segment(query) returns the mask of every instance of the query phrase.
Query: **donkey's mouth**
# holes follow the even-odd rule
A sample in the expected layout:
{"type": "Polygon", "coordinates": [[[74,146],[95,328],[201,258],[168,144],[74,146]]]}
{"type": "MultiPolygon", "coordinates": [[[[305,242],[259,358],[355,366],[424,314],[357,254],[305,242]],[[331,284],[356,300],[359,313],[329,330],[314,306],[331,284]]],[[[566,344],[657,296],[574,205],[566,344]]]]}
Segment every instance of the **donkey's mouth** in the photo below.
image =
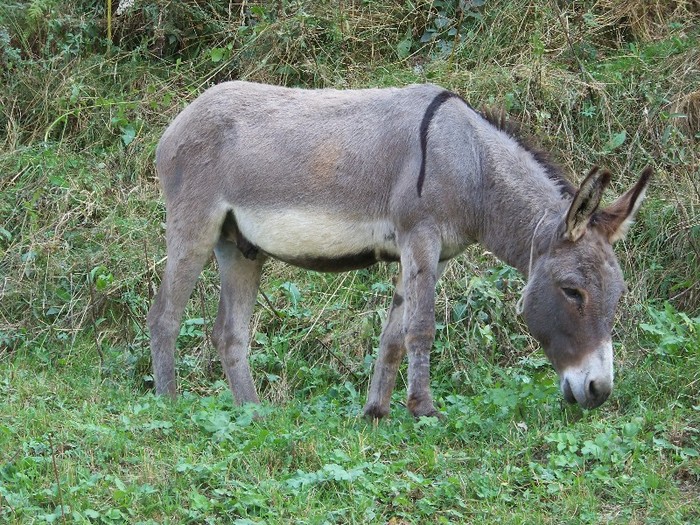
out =
{"type": "Polygon", "coordinates": [[[606,383],[604,379],[596,381],[590,379],[590,375],[587,373],[582,383],[583,387],[576,382],[575,376],[573,384],[570,377],[566,377],[560,381],[560,389],[565,400],[569,403],[574,404],[578,403],[579,406],[584,409],[593,409],[601,405],[608,398],[612,388],[611,382],[606,383]]]}

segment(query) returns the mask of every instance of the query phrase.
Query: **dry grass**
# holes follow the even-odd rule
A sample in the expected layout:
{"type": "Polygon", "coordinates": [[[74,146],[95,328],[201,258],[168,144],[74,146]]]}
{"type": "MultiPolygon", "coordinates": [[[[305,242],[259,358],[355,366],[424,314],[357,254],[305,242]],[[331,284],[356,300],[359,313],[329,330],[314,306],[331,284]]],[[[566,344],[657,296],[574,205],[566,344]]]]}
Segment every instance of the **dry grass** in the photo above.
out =
{"type": "Polygon", "coordinates": [[[695,140],[700,140],[700,90],[696,90],[686,94],[680,94],[678,99],[672,102],[672,112],[683,116],[680,124],[684,132],[695,140]]]}
{"type": "Polygon", "coordinates": [[[669,22],[680,20],[687,21],[698,20],[700,16],[700,2],[696,0],[598,0],[595,7],[601,14],[595,18],[601,28],[615,28],[623,33],[627,29],[636,40],[651,40],[664,37],[668,31],[669,22]]]}

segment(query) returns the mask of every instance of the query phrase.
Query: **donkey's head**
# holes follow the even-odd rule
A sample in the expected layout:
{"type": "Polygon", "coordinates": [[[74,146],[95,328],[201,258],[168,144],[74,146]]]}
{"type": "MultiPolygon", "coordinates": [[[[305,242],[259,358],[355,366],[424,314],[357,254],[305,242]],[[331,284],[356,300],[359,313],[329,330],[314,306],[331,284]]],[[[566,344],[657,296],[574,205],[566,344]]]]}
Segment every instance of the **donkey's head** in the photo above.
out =
{"type": "Polygon", "coordinates": [[[594,168],[583,181],[567,213],[534,235],[533,246],[535,256],[523,298],[523,316],[533,336],[542,344],[544,351],[559,375],[562,393],[568,402],[577,402],[584,408],[595,408],[607,399],[613,388],[613,351],[611,333],[616,307],[625,288],[622,272],[612,249],[612,243],[624,237],[641,203],[652,172],[651,168],[645,168],[637,184],[606,209],[598,209],[602,194],[610,179],[608,172],[594,168]]]}

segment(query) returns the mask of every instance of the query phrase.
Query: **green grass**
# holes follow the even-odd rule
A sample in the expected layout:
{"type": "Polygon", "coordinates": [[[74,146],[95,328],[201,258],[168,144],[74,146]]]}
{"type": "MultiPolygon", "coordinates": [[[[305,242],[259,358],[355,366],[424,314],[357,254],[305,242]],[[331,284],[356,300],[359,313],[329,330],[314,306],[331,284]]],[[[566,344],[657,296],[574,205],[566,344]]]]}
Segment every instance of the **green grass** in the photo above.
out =
{"type": "Polygon", "coordinates": [[[107,44],[104,4],[34,0],[0,5],[0,361],[0,522],[18,523],[692,523],[700,521],[700,187],[700,70],[700,23],[692,2],[588,1],[571,4],[492,1],[461,14],[453,2],[291,2],[250,5],[247,12],[214,4],[141,2],[112,20],[114,43],[107,44]],[[153,397],[145,317],[164,265],[163,207],[153,168],[153,150],[166,124],[207,85],[233,78],[309,87],[393,86],[428,81],[453,89],[475,104],[502,105],[550,148],[577,181],[595,163],[615,172],[611,197],[629,187],[644,164],[653,164],[657,175],[630,237],[616,246],[629,286],[615,326],[616,388],[609,402],[591,413],[562,403],[553,370],[514,312],[523,277],[476,246],[452,263],[437,288],[437,336],[432,355],[432,388],[445,421],[410,418],[405,409],[405,370],[401,370],[391,418],[376,425],[359,418],[396,269],[393,265],[340,275],[313,274],[272,262],[266,267],[254,319],[251,364],[264,405],[257,421],[249,408],[234,407],[209,337],[219,294],[215,264],[204,271],[187,309],[177,348],[181,397],[173,402],[153,397]]]}

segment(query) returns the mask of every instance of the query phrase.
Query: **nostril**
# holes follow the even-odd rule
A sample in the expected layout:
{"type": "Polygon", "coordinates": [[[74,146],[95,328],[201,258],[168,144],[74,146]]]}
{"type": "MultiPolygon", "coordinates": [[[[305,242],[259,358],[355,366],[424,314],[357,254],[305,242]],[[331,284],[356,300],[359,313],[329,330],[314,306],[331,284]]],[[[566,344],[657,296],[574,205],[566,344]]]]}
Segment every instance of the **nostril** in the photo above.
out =
{"type": "Polygon", "coordinates": [[[590,397],[595,399],[598,396],[599,392],[596,386],[595,381],[590,381],[588,385],[588,392],[590,397]]]}
{"type": "Polygon", "coordinates": [[[560,386],[565,399],[569,403],[573,404],[577,402],[575,397],[572,391],[571,386],[568,379],[564,379],[560,386]]]}

